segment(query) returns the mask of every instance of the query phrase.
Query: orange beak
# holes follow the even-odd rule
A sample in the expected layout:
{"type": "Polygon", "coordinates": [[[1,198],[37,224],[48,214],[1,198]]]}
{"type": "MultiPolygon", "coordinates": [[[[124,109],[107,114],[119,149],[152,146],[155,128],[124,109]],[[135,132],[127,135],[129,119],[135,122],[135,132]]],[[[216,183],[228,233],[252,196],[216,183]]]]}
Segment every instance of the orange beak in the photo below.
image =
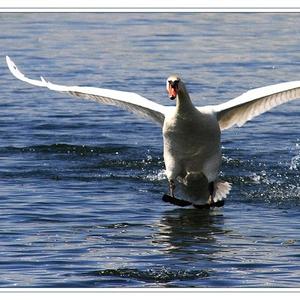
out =
{"type": "Polygon", "coordinates": [[[173,100],[176,98],[177,94],[177,87],[174,86],[173,88],[171,84],[169,84],[168,87],[167,92],[168,90],[169,97],[172,101],[173,100]]]}

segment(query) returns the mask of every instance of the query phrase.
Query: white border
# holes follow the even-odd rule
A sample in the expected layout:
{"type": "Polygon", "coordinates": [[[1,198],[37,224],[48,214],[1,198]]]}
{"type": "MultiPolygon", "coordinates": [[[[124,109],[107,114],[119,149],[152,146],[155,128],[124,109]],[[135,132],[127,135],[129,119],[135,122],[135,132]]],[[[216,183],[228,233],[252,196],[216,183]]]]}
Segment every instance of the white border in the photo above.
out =
{"type": "MultiPolygon", "coordinates": [[[[45,0],[42,2],[38,0],[1,0],[0,7],[0,12],[183,12],[280,12],[284,13],[293,12],[300,12],[300,2],[296,0],[287,0],[283,1],[275,0],[271,1],[253,0],[186,0],[182,1],[174,0],[145,0],[141,1],[129,0],[97,0],[45,0]]],[[[82,299],[82,293],[88,294],[88,299],[95,295],[99,299],[98,293],[104,293],[107,299],[108,294],[115,298],[115,294],[122,293],[122,299],[135,299],[135,295],[140,298],[140,294],[146,293],[152,298],[154,294],[175,293],[171,296],[177,298],[182,298],[182,293],[189,293],[189,298],[199,297],[199,293],[203,293],[207,296],[219,296],[220,292],[223,300],[231,300],[240,299],[240,293],[247,299],[272,293],[272,299],[282,298],[282,293],[287,293],[290,300],[299,298],[300,288],[192,288],[102,288],[66,288],[62,289],[56,288],[4,288],[0,290],[0,294],[5,294],[5,300],[16,296],[14,294],[22,293],[22,299],[41,299],[40,293],[43,293],[42,299],[53,298],[53,294],[59,294],[56,296],[66,296],[63,294],[73,294],[76,293],[78,298],[82,299]]],[[[77,297],[72,295],[72,299],[77,297]]]]}
{"type": "MultiPolygon", "coordinates": [[[[38,297],[38,300],[41,300],[40,295],[41,293],[50,295],[52,300],[54,295],[50,294],[77,294],[78,298],[82,299],[82,294],[87,294],[92,295],[101,293],[114,295],[115,294],[121,293],[130,297],[134,294],[140,299],[141,294],[147,293],[151,295],[151,299],[157,295],[155,294],[163,294],[168,293],[177,294],[180,299],[181,300],[184,293],[188,293],[190,298],[194,293],[198,298],[200,294],[204,294],[207,296],[221,294],[222,300],[240,300],[241,293],[244,297],[249,296],[251,300],[258,294],[262,295],[267,294],[272,294],[272,300],[274,300],[280,297],[281,300],[284,295],[282,294],[289,294],[289,300],[295,299],[299,299],[300,288],[4,288],[0,290],[0,295],[3,293],[7,295],[12,294],[21,294],[36,295],[36,298],[29,298],[33,300],[38,297]]],[[[136,298],[130,298],[130,300],[134,300],[136,298]]]]}
{"type": "Polygon", "coordinates": [[[210,293],[215,293],[215,292],[228,294],[241,293],[254,293],[258,292],[273,293],[286,293],[284,292],[298,293],[300,292],[300,288],[117,288],[119,289],[113,288],[12,288],[0,288],[0,292],[18,292],[22,293],[26,292],[30,293],[34,292],[39,293],[50,292],[64,292],[85,293],[87,292],[91,293],[95,293],[101,291],[108,293],[120,292],[124,293],[143,292],[150,292],[154,293],[161,292],[174,292],[179,293],[186,292],[197,293],[201,292],[210,293]]]}
{"type": "Polygon", "coordinates": [[[242,13],[245,12],[249,12],[274,13],[293,13],[300,12],[300,8],[174,8],[170,9],[166,8],[156,8],[152,7],[146,8],[140,8],[136,7],[130,8],[96,8],[73,8],[51,7],[53,8],[45,7],[40,7],[30,8],[26,7],[18,8],[7,8],[0,7],[0,12],[6,13],[13,12],[34,12],[71,12],[77,13],[84,12],[82,13],[95,12],[134,12],[132,13],[145,12],[153,13],[166,12],[186,12],[184,13],[193,12],[198,12],[207,13],[214,12],[233,13],[238,12],[242,13]]]}
{"type": "Polygon", "coordinates": [[[138,9],[142,10],[155,9],[171,10],[175,9],[184,10],[189,9],[193,10],[198,9],[211,10],[215,9],[224,11],[225,10],[247,10],[251,9],[261,10],[276,9],[280,10],[293,9],[300,9],[300,2],[297,0],[222,0],[142,0],[62,0],[43,0],[45,1],[37,0],[1,0],[0,9],[14,10],[13,9],[21,10],[25,9],[29,10],[44,9],[64,9],[62,10],[75,9],[91,10],[100,9],[110,10],[117,9],[117,10],[124,9],[138,9]]]}

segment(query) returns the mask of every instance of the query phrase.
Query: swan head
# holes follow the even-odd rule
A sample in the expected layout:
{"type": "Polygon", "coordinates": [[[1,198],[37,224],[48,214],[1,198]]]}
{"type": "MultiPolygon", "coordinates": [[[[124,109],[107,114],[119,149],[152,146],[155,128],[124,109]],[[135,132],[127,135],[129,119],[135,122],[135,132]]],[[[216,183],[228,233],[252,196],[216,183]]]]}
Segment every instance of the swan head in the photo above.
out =
{"type": "Polygon", "coordinates": [[[172,75],[168,77],[166,84],[167,91],[170,99],[173,100],[177,97],[179,91],[183,90],[183,88],[184,86],[182,81],[179,76],[175,75],[172,75]]]}

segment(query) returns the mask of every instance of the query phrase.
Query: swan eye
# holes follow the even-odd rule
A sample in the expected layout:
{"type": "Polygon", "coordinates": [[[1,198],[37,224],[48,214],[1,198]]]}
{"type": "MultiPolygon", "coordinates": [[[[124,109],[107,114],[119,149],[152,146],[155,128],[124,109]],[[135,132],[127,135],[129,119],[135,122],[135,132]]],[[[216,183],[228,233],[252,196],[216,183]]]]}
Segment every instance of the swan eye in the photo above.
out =
{"type": "Polygon", "coordinates": [[[178,87],[179,80],[175,80],[170,84],[174,87],[178,87]]]}
{"type": "Polygon", "coordinates": [[[178,87],[178,84],[180,80],[178,79],[174,79],[176,80],[168,80],[168,84],[172,86],[173,87],[178,87]]]}

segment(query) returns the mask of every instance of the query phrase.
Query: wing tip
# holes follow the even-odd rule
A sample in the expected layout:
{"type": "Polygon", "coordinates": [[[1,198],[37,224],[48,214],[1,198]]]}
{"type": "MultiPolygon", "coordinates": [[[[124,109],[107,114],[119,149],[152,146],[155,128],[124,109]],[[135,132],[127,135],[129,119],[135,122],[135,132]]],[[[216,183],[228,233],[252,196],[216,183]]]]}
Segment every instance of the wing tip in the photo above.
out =
{"type": "Polygon", "coordinates": [[[9,69],[13,76],[20,80],[36,86],[45,87],[47,87],[49,83],[50,82],[46,81],[42,76],[41,79],[42,80],[34,80],[26,77],[18,68],[12,60],[7,54],[6,57],[6,61],[9,69]]]}
{"type": "Polygon", "coordinates": [[[8,67],[10,71],[16,78],[20,79],[25,76],[24,75],[19,69],[18,69],[16,65],[11,58],[7,55],[6,56],[6,62],[8,67]]]}
{"type": "Polygon", "coordinates": [[[45,84],[48,85],[46,84],[50,82],[48,81],[42,76],[40,76],[41,81],[45,84]]]}
{"type": "Polygon", "coordinates": [[[6,55],[6,62],[10,70],[13,68],[13,69],[17,69],[15,64],[14,63],[8,55],[6,55]]]}
{"type": "Polygon", "coordinates": [[[9,68],[12,67],[15,69],[16,69],[16,65],[15,64],[7,54],[6,57],[6,62],[9,68]]]}

